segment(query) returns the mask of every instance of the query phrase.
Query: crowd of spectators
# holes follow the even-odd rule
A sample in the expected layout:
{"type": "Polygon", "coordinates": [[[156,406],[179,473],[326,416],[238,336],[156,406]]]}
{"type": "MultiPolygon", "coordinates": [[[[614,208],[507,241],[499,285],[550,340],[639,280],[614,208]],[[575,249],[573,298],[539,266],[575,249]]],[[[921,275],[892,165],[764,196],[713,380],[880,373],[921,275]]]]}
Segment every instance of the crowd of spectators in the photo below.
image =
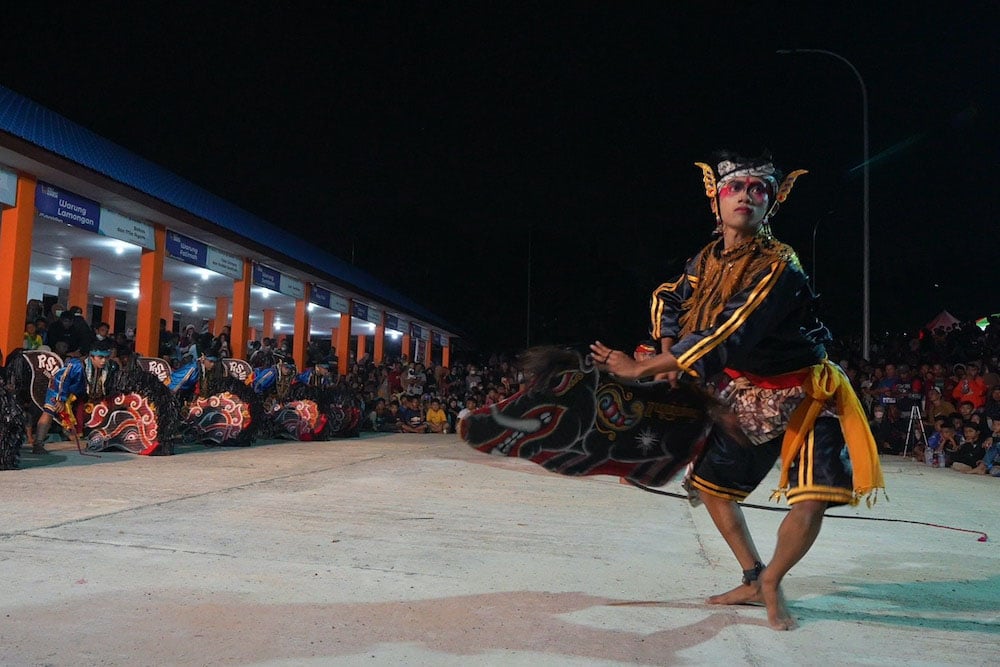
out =
{"type": "MultiPolygon", "coordinates": [[[[1000,476],[1000,317],[992,316],[983,330],[972,321],[909,334],[890,335],[874,340],[866,360],[862,354],[860,338],[844,338],[828,347],[829,357],[843,367],[868,413],[880,453],[909,456],[930,465],[967,473],[1000,476]]],[[[367,355],[358,360],[349,353],[347,375],[336,374],[336,382],[351,391],[363,405],[363,429],[381,432],[452,433],[465,412],[496,404],[521,389],[525,380],[512,357],[495,354],[478,361],[458,361],[449,367],[401,356],[376,364],[367,355]]],[[[64,356],[82,356],[95,339],[112,338],[118,363],[126,363],[134,353],[134,329],[111,333],[108,323],[87,324],[81,308],[54,306],[44,315],[35,303],[29,303],[24,338],[24,349],[50,349],[64,356]]],[[[204,321],[201,329],[189,324],[178,334],[169,330],[161,319],[160,355],[176,368],[197,357],[199,350],[213,349],[218,356],[244,356],[253,366],[268,365],[279,359],[291,360],[287,339],[253,341],[243,355],[232,354],[228,326],[213,337],[204,321]]],[[[335,352],[312,347],[308,357],[339,364],[335,352]]]]}
{"type": "Polygon", "coordinates": [[[868,412],[873,433],[881,453],[908,456],[929,465],[971,474],[1000,476],[1000,318],[993,316],[983,330],[973,322],[959,323],[951,327],[920,331],[916,336],[900,335],[883,338],[873,345],[868,362],[862,357],[858,340],[848,340],[830,350],[830,356],[844,368],[868,412]]]}

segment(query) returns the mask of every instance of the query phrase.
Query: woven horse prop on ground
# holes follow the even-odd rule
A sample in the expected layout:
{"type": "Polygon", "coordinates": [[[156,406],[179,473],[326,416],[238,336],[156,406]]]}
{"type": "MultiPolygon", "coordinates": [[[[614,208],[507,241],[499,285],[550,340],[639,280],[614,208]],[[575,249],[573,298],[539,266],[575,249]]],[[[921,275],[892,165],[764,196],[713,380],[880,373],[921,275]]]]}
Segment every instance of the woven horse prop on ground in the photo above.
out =
{"type": "Polygon", "coordinates": [[[305,441],[322,440],[337,438],[358,437],[361,413],[359,406],[360,402],[354,392],[348,388],[339,386],[329,387],[317,387],[305,385],[292,385],[288,395],[288,401],[273,414],[272,418],[277,426],[277,434],[305,441]]]}
{"type": "Polygon", "coordinates": [[[170,455],[179,433],[181,422],[181,408],[176,398],[165,385],[159,375],[145,369],[150,366],[141,359],[116,373],[109,395],[89,408],[89,416],[84,425],[84,435],[87,451],[119,450],[142,455],[170,455]]]}
{"type": "Polygon", "coordinates": [[[253,370],[245,360],[225,358],[221,360],[224,376],[212,381],[208,395],[194,397],[183,412],[183,439],[188,442],[196,442],[211,446],[248,446],[253,444],[262,426],[264,411],[261,400],[248,383],[252,382],[253,370]]]}
{"type": "Polygon", "coordinates": [[[668,382],[628,382],[600,371],[576,352],[554,348],[536,348],[521,355],[521,366],[529,380],[527,388],[493,406],[479,409],[461,420],[457,431],[462,439],[481,452],[530,460],[553,472],[574,476],[603,474],[619,476],[649,486],[662,486],[701,452],[717,403],[706,391],[685,382],[673,388],[668,382]]]}

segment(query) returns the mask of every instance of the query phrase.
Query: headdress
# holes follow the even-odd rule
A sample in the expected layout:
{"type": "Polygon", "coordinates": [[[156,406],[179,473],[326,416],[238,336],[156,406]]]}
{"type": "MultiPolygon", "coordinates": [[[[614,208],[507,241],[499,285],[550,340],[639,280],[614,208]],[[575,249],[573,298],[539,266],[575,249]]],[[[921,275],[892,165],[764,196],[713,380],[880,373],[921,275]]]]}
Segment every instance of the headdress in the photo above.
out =
{"type": "Polygon", "coordinates": [[[721,232],[721,221],[718,198],[719,190],[728,182],[738,178],[755,177],[764,181],[769,187],[772,203],[764,217],[760,227],[762,235],[771,237],[770,221],[790,193],[797,178],[809,172],[805,170],[794,170],[781,181],[781,173],[774,165],[769,156],[753,159],[749,159],[728,154],[724,154],[715,171],[709,164],[701,162],[694,163],[702,170],[706,196],[711,200],[711,208],[717,222],[717,233],[721,232]]]}
{"type": "Polygon", "coordinates": [[[203,355],[206,360],[214,362],[218,362],[220,358],[221,346],[216,343],[213,343],[204,350],[203,355]]]}
{"type": "Polygon", "coordinates": [[[89,354],[93,356],[109,357],[111,354],[113,345],[111,340],[107,338],[104,339],[94,340],[90,347],[89,354]]]}

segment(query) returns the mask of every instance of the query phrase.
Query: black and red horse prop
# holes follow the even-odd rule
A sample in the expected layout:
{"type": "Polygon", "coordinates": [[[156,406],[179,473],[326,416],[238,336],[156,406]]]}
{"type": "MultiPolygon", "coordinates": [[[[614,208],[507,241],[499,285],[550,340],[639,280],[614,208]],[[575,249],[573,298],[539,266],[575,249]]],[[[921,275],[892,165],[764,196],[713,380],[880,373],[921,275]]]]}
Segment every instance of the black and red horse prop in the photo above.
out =
{"type": "Polygon", "coordinates": [[[119,450],[142,455],[170,455],[178,438],[181,421],[180,403],[157,374],[144,370],[149,367],[140,360],[115,374],[108,396],[88,407],[88,417],[84,425],[86,446],[89,451],[119,450]]]}
{"type": "Polygon", "coordinates": [[[459,422],[459,437],[481,452],[530,460],[553,472],[574,476],[605,474],[619,476],[649,486],[662,486],[701,452],[712,420],[711,415],[717,403],[708,393],[688,383],[673,387],[667,382],[629,382],[601,372],[575,351],[538,347],[521,356],[521,365],[529,380],[527,388],[495,405],[474,411],[459,422]]]}
{"type": "Polygon", "coordinates": [[[361,417],[360,402],[354,392],[345,387],[316,387],[305,385],[292,385],[287,396],[288,400],[273,411],[271,417],[276,435],[303,441],[327,440],[333,438],[358,437],[361,417]]]}

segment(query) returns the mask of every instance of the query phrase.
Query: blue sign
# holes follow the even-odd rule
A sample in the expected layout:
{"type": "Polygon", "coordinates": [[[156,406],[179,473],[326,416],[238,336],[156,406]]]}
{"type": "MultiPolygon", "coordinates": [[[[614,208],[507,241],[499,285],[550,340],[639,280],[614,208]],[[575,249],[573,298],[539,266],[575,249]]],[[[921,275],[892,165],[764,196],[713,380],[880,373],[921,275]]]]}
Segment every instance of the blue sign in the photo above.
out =
{"type": "Polygon", "coordinates": [[[423,340],[424,333],[421,327],[417,324],[411,323],[411,336],[419,340],[423,340]]]}
{"type": "Polygon", "coordinates": [[[434,344],[440,347],[447,347],[447,337],[439,333],[434,332],[432,337],[434,344]]]}
{"type": "Polygon", "coordinates": [[[35,204],[38,215],[44,218],[70,225],[96,233],[99,231],[100,207],[98,203],[75,194],[60,190],[44,182],[38,182],[36,189],[35,204]]]}
{"type": "Polygon", "coordinates": [[[366,304],[356,301],[354,301],[352,305],[352,316],[367,321],[368,317],[368,307],[366,304]]]}
{"type": "Polygon", "coordinates": [[[319,286],[314,284],[310,292],[310,303],[320,306],[327,309],[330,309],[330,302],[331,292],[319,286]]]}
{"type": "Polygon", "coordinates": [[[168,231],[166,237],[166,255],[174,259],[203,268],[207,268],[208,245],[174,232],[168,231]]]}
{"type": "Polygon", "coordinates": [[[279,272],[259,264],[254,263],[253,268],[253,283],[257,285],[277,292],[280,291],[280,278],[281,274],[279,272]]]}
{"type": "Polygon", "coordinates": [[[385,328],[398,331],[401,330],[400,325],[399,319],[394,315],[386,314],[385,319],[385,328]]]}

